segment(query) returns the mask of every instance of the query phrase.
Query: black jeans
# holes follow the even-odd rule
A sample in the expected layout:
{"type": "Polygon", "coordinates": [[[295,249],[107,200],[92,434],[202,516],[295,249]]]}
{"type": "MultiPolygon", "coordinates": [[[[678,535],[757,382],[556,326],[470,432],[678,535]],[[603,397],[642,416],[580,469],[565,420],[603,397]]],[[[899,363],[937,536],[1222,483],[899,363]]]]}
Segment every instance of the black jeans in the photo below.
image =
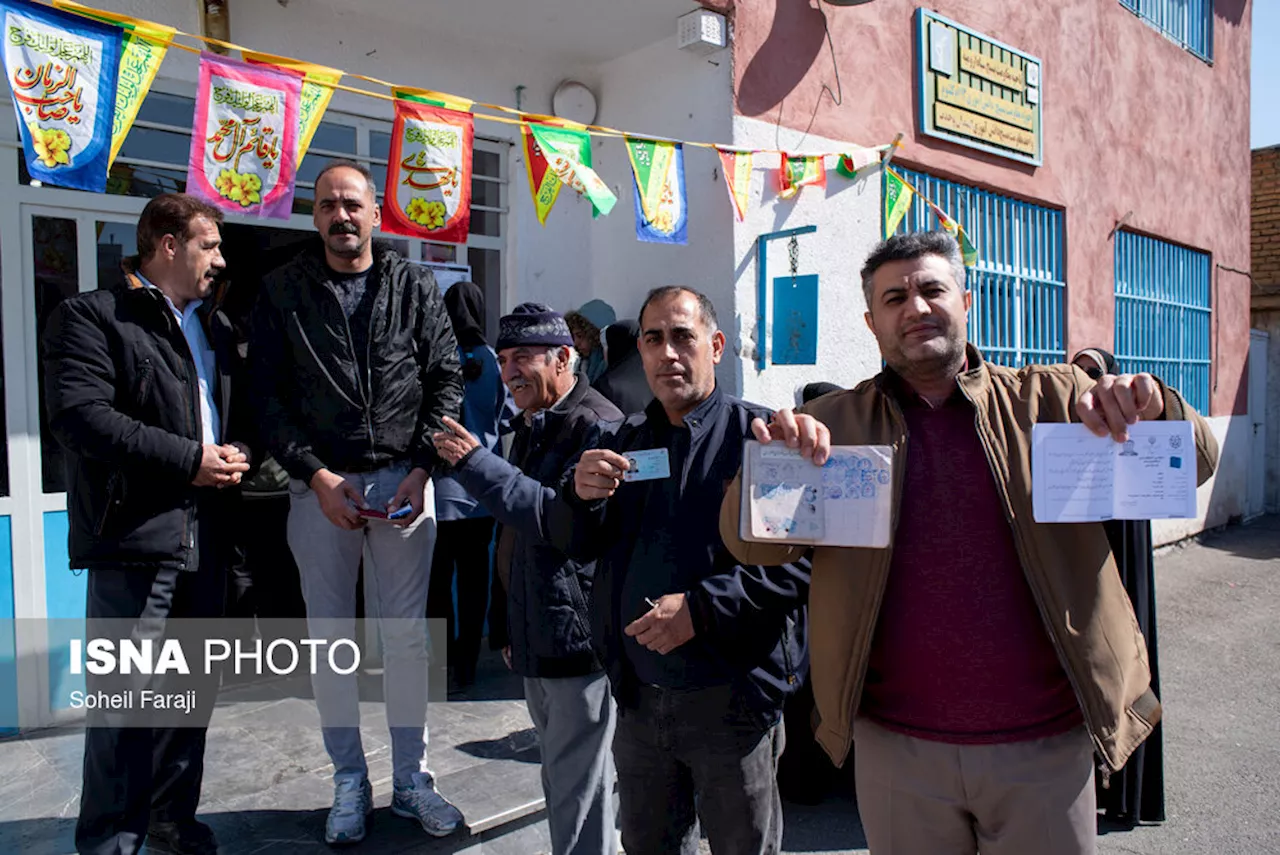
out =
{"type": "Polygon", "coordinates": [[[714,855],[777,855],[781,850],[782,814],[776,774],[785,741],[781,722],[771,723],[769,716],[748,708],[729,686],[696,690],[678,690],[642,687],[636,708],[620,708],[613,747],[618,777],[623,848],[630,855],[697,855],[700,819],[714,855]]]}
{"type": "MultiPolygon", "coordinates": [[[[115,713],[92,710],[87,715],[81,803],[75,834],[76,850],[83,855],[133,855],[141,850],[149,826],[152,821],[183,822],[194,818],[200,796],[206,733],[216,694],[218,674],[168,681],[157,677],[145,685],[169,691],[195,689],[200,702],[184,727],[138,727],[137,713],[115,713]]],[[[181,637],[193,675],[203,671],[201,642],[170,624],[170,619],[222,617],[228,578],[221,560],[212,560],[195,572],[142,567],[98,568],[88,571],[87,634],[119,638],[122,619],[136,620],[135,638],[181,637]]],[[[121,686],[119,678],[98,677],[86,675],[86,691],[116,691],[121,686]]]]}
{"type": "Polygon", "coordinates": [[[427,618],[446,618],[448,622],[449,658],[459,682],[466,683],[474,679],[489,598],[490,566],[490,550],[495,522],[492,517],[439,522],[434,552],[427,607],[427,618]],[[455,621],[452,591],[455,574],[457,579],[457,616],[455,621]]]}

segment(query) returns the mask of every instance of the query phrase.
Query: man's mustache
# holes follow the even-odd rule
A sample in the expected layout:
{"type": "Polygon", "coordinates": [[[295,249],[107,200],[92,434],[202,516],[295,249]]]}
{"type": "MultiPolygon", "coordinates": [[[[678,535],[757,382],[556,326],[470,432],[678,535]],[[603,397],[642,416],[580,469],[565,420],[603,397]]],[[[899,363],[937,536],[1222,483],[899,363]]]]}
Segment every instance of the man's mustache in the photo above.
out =
{"type": "Polygon", "coordinates": [[[329,230],[329,235],[352,234],[358,234],[358,229],[353,223],[347,222],[339,222],[332,224],[329,230]]]}

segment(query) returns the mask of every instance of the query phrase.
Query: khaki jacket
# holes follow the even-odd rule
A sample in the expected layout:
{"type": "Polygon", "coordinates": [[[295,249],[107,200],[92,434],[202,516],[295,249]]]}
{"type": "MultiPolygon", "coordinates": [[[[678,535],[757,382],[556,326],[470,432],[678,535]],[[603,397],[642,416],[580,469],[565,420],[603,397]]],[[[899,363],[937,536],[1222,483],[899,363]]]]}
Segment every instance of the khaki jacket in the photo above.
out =
{"type": "MultiPolygon", "coordinates": [[[[1094,383],[1082,370],[1065,364],[1014,369],[986,363],[971,346],[967,370],[957,378],[961,391],[974,407],[976,424],[1012,529],[1021,563],[1049,635],[1073,687],[1096,750],[1110,770],[1118,770],[1160,719],[1161,706],[1151,690],[1145,645],[1101,524],[1038,524],[1032,519],[1031,426],[1037,422],[1076,422],[1075,400],[1094,383]]],[[[892,544],[889,549],[816,548],[809,601],[811,672],[818,719],[816,738],[837,765],[843,765],[851,744],[853,723],[861,696],[873,636],[890,566],[892,544]]],[[[893,446],[897,462],[905,460],[906,422],[898,404],[885,390],[886,375],[882,374],[850,390],[817,399],[803,410],[829,426],[835,445],[877,444],[893,446]]],[[[727,491],[721,515],[721,532],[725,545],[742,563],[772,565],[796,560],[805,548],[745,542],[739,538],[740,474],[727,491]]],[[[1198,484],[1208,480],[1217,466],[1218,447],[1208,425],[1175,390],[1163,386],[1166,420],[1191,420],[1194,429],[1198,484]]],[[[893,524],[896,531],[904,474],[902,465],[893,468],[893,524]]]]}

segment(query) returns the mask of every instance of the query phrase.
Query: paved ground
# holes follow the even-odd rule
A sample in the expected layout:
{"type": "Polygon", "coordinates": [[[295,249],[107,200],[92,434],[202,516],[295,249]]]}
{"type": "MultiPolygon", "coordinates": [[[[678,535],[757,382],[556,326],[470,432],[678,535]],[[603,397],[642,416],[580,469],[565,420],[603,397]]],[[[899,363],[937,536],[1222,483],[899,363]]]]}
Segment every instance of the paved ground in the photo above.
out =
{"type": "MultiPolygon", "coordinates": [[[[1098,847],[1102,854],[1177,855],[1280,853],[1280,517],[1271,517],[1157,555],[1157,579],[1165,721],[1168,823],[1126,831],[1102,829],[1098,847]]],[[[227,855],[325,851],[316,841],[329,793],[323,752],[309,726],[315,710],[303,691],[272,698],[253,687],[229,692],[211,733],[204,808],[227,844],[227,855]]],[[[470,814],[499,820],[502,809],[523,803],[536,787],[536,766],[530,762],[528,719],[497,671],[490,671],[491,690],[466,701],[433,706],[433,751],[445,792],[471,802],[470,814]],[[509,797],[484,802],[496,791],[509,797]]],[[[80,734],[63,729],[0,742],[0,854],[47,855],[69,854],[79,775],[80,734]]],[[[371,839],[355,851],[368,853],[439,852],[530,855],[548,850],[545,828],[537,813],[445,842],[429,844],[384,809],[379,812],[371,839]]],[[[841,793],[814,807],[788,806],[784,847],[787,853],[859,853],[867,851],[851,794],[841,793]]],[[[372,705],[366,730],[379,807],[390,799],[384,730],[372,705]]]]}

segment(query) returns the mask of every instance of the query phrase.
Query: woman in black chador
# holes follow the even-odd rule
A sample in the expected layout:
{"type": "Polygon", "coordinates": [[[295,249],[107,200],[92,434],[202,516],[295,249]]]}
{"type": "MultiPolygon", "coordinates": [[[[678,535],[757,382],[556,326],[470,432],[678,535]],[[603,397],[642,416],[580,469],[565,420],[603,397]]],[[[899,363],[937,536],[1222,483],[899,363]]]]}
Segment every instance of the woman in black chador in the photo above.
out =
{"type": "MultiPolygon", "coordinates": [[[[1162,727],[1158,722],[1152,733],[1131,756],[1120,773],[1111,776],[1107,787],[1103,787],[1101,778],[1097,778],[1097,804],[1108,819],[1122,823],[1161,822],[1165,821],[1162,727]]],[[[1150,521],[1114,520],[1104,524],[1122,581],[1132,602],[1139,626],[1146,640],[1153,693],[1160,698],[1155,590],[1150,521]]],[[[1076,354],[1072,362],[1096,380],[1105,374],[1117,374],[1116,362],[1111,353],[1091,347],[1076,354]]]]}

